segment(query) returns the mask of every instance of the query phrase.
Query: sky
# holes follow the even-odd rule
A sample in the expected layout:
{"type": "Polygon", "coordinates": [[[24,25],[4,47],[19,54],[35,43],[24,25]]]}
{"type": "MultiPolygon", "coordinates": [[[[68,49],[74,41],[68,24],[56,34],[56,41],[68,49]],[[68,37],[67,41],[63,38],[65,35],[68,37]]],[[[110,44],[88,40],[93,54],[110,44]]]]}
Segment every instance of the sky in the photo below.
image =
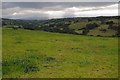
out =
{"type": "Polygon", "coordinates": [[[0,0],[3,2],[119,2],[119,0],[0,0]]]}
{"type": "Polygon", "coordinates": [[[116,2],[2,2],[2,16],[3,18],[18,19],[35,19],[40,20],[47,19],[60,18],[77,17],[88,17],[105,16],[117,16],[118,14],[118,3],[116,2]]]}

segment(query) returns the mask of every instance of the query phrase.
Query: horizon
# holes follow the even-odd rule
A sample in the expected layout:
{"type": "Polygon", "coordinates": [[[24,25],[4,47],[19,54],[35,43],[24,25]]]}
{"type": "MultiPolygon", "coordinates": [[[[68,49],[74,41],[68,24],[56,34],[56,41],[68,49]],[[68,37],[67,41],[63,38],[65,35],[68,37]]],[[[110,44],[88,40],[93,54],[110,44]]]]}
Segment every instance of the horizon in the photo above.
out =
{"type": "MultiPolygon", "coordinates": [[[[48,20],[57,19],[61,19],[74,18],[93,18],[106,17],[120,17],[119,15],[115,16],[101,16],[89,17],[73,17],[61,18],[57,18],[47,19],[43,19],[40,21],[48,20]]],[[[6,18],[2,18],[0,19],[5,19],[18,20],[41,20],[39,19],[16,19],[6,18]]]]}

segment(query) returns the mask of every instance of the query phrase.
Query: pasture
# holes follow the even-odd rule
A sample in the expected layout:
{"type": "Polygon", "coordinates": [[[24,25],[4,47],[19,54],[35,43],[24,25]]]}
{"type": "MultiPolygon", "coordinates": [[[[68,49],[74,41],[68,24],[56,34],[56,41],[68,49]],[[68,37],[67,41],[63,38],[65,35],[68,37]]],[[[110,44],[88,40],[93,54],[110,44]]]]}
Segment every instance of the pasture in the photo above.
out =
{"type": "Polygon", "coordinates": [[[3,41],[2,47],[2,51],[3,71],[3,78],[114,78],[118,77],[118,38],[114,37],[100,37],[86,36],[69,34],[59,33],[55,33],[42,31],[32,30],[26,30],[22,29],[14,30],[10,28],[3,28],[3,37],[2,41],[3,41]]]}

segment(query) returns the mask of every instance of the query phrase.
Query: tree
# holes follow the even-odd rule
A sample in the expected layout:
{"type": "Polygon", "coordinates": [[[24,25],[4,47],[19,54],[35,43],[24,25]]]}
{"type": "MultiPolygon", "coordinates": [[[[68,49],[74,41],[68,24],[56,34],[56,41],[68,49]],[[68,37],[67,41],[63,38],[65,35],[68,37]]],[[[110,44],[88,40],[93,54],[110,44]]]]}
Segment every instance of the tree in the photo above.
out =
{"type": "Polygon", "coordinates": [[[89,23],[88,25],[87,23],[85,29],[90,30],[95,28],[98,27],[98,24],[94,23],[89,23]]]}

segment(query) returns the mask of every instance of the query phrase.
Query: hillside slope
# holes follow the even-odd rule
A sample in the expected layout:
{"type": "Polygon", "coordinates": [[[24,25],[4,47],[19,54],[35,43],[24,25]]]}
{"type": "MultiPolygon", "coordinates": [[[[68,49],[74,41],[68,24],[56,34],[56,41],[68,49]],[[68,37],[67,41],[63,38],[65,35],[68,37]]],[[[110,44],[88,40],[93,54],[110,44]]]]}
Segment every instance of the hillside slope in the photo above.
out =
{"type": "Polygon", "coordinates": [[[98,36],[105,37],[103,36],[115,37],[119,37],[120,35],[120,25],[118,24],[119,16],[109,16],[105,17],[105,16],[103,17],[86,17],[64,18],[58,19],[42,20],[20,20],[4,19],[2,20],[3,26],[4,27],[11,27],[15,29],[19,28],[33,30],[41,30],[49,32],[65,33],[70,34],[85,35],[94,36],[98,36]]]}
{"type": "Polygon", "coordinates": [[[50,32],[40,31],[26,30],[22,29],[14,30],[10,28],[3,28],[3,74],[3,78],[31,78],[78,78],[117,78],[118,76],[118,43],[117,38],[98,37],[86,36],[68,34],[52,33],[50,32]]]}

